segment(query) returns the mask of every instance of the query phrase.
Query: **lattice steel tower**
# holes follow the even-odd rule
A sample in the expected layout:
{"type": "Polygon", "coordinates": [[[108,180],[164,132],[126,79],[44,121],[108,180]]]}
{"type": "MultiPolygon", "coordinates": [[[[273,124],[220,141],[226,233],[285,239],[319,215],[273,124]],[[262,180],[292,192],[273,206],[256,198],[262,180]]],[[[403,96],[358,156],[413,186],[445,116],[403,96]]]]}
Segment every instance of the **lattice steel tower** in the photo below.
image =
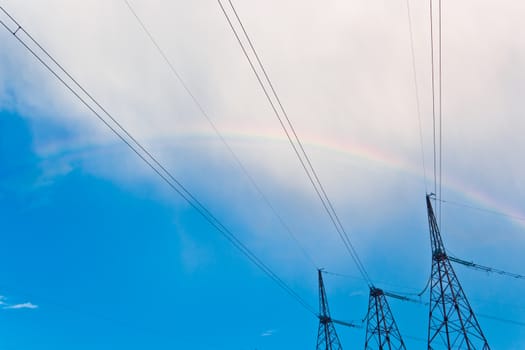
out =
{"type": "Polygon", "coordinates": [[[426,195],[426,200],[429,223],[432,254],[432,263],[430,293],[430,307],[428,333],[428,350],[491,350],[472,309],[448,258],[430,200],[430,195],[426,195]]]}
{"type": "Polygon", "coordinates": [[[320,321],[319,324],[317,342],[317,350],[342,350],[342,347],[334,326],[332,318],[331,318],[322,276],[322,272],[319,268],[318,272],[319,286],[319,314],[318,316],[320,321]]]}
{"type": "Polygon", "coordinates": [[[368,313],[367,314],[367,323],[365,345],[365,350],[406,350],[405,345],[398,329],[384,292],[380,288],[371,287],[370,289],[368,313]]]}

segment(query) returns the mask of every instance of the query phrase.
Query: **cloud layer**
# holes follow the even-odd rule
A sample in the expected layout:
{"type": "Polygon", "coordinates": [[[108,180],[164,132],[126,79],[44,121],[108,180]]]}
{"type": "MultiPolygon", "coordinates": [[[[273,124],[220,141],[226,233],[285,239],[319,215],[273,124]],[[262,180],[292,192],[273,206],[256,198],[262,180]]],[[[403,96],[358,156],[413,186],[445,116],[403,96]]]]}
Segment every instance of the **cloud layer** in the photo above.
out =
{"type": "MultiPolygon", "coordinates": [[[[405,2],[334,1],[321,6],[315,2],[302,3],[299,10],[295,0],[239,2],[238,9],[327,190],[351,232],[359,250],[373,260],[374,245],[387,245],[405,239],[415,245],[426,244],[426,237],[414,240],[415,232],[395,237],[384,228],[417,216],[424,222],[422,165],[406,7],[405,2]]],[[[272,216],[179,83],[175,80],[122,1],[81,3],[56,0],[41,2],[5,1],[7,9],[128,129],[199,195],[210,199],[213,211],[237,213],[254,230],[249,240],[279,261],[300,257],[271,249],[277,240],[285,249],[294,245],[283,234],[272,216]]],[[[443,115],[444,197],[522,213],[525,165],[517,159],[525,146],[522,92],[525,88],[525,48],[516,37],[524,10],[522,2],[505,0],[496,7],[469,0],[443,7],[443,115]]],[[[315,251],[315,258],[329,265],[338,263],[343,255],[338,238],[329,229],[329,223],[247,65],[215,2],[201,0],[188,2],[135,1],[131,2],[181,75],[257,183],[310,251],[315,251]]],[[[44,160],[43,183],[77,168],[114,180],[122,186],[138,187],[144,183],[157,184],[157,179],[139,164],[131,153],[123,151],[110,133],[4,32],[1,37],[7,48],[0,53],[0,100],[2,108],[18,111],[36,125],[51,123],[67,130],[66,137],[35,133],[35,150],[44,160]]],[[[417,73],[422,114],[423,147],[426,161],[427,185],[431,190],[432,138],[428,4],[411,1],[417,73]]],[[[466,229],[459,228],[466,242],[474,236],[466,229]]],[[[159,198],[167,195],[163,184],[157,187],[159,198]]],[[[452,215],[445,225],[458,223],[452,215]]]]}
{"type": "Polygon", "coordinates": [[[36,305],[30,302],[26,302],[17,304],[12,304],[7,302],[7,298],[4,296],[0,295],[0,307],[3,309],[8,310],[29,309],[37,309],[39,305],[36,305]]]}
{"type": "Polygon", "coordinates": [[[3,309],[9,309],[13,310],[24,309],[37,309],[38,307],[38,305],[33,304],[30,302],[25,302],[25,303],[10,305],[4,306],[3,309]]]}

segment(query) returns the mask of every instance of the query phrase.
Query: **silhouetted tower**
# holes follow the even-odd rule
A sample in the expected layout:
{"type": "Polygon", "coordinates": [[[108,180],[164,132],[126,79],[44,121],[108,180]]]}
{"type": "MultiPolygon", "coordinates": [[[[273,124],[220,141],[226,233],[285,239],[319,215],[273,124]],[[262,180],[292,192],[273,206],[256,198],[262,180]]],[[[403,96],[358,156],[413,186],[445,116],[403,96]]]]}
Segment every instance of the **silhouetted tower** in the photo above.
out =
{"type": "Polygon", "coordinates": [[[389,306],[383,290],[374,287],[370,287],[369,306],[367,316],[367,324],[365,346],[365,350],[370,350],[374,349],[383,350],[406,350],[405,345],[398,329],[392,313],[389,306]]]}
{"type": "Polygon", "coordinates": [[[319,268],[318,272],[319,286],[319,314],[318,316],[320,321],[318,331],[317,346],[316,350],[342,350],[341,344],[336,332],[329,310],[326,294],[322,277],[322,272],[319,268]]]}
{"type": "Polygon", "coordinates": [[[454,271],[447,255],[434,214],[429,194],[426,198],[430,232],[432,255],[432,264],[430,294],[430,306],[428,336],[428,350],[439,350],[443,349],[450,350],[491,350],[472,309],[454,271]]]}

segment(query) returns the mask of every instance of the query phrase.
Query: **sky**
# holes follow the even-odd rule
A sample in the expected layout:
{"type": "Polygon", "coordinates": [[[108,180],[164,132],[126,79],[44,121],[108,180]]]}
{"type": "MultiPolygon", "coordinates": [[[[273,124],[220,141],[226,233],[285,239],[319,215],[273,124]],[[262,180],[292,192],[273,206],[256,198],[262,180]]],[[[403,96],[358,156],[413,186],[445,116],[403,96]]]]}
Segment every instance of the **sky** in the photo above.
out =
{"type": "MultiPolygon", "coordinates": [[[[250,262],[136,156],[3,28],[0,32],[0,348],[5,349],[168,349],[190,347],[197,349],[276,349],[315,348],[318,320],[250,262]]],[[[129,1],[198,102],[242,164],[238,164],[143,31],[124,1],[2,0],[1,5],[121,123],[170,170],[179,181],[268,266],[314,308],[318,306],[317,267],[345,276],[324,276],[332,317],[361,324],[367,310],[368,288],[330,222],[264,96],[216,1],[129,1]]],[[[234,2],[297,131],[374,285],[398,293],[418,293],[428,280],[431,259],[424,193],[433,191],[433,162],[429,3],[409,0],[414,40],[413,64],[406,1],[267,1],[246,0],[234,2]],[[416,90],[421,113],[421,129],[418,122],[416,90]]],[[[523,150],[525,71],[522,19],[525,14],[524,2],[505,0],[494,3],[466,0],[459,3],[443,2],[442,43],[443,150],[441,232],[450,255],[523,275],[525,239],[524,177],[523,150]]],[[[477,271],[453,265],[492,349],[523,349],[525,345],[524,281],[477,271]]],[[[425,348],[428,306],[393,299],[389,302],[408,349],[425,348]]],[[[366,331],[335,326],[345,349],[363,348],[366,331]]]]}

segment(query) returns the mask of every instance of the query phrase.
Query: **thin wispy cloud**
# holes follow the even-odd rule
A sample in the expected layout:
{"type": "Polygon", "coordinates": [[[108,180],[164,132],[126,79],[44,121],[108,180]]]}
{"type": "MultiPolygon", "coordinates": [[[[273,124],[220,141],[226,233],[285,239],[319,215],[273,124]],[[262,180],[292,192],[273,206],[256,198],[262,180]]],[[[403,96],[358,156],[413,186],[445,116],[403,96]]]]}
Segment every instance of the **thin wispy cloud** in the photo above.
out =
{"type": "Polygon", "coordinates": [[[273,336],[277,331],[278,330],[271,329],[266,331],[261,334],[261,337],[266,337],[273,336]]]}
{"type": "Polygon", "coordinates": [[[9,310],[9,309],[13,310],[24,309],[37,309],[38,307],[38,305],[36,305],[30,302],[25,302],[25,303],[9,305],[3,307],[3,309],[9,310]]]}
{"type": "Polygon", "coordinates": [[[358,296],[362,296],[367,294],[362,290],[355,290],[357,291],[353,291],[349,293],[349,296],[351,297],[358,296]]]}

